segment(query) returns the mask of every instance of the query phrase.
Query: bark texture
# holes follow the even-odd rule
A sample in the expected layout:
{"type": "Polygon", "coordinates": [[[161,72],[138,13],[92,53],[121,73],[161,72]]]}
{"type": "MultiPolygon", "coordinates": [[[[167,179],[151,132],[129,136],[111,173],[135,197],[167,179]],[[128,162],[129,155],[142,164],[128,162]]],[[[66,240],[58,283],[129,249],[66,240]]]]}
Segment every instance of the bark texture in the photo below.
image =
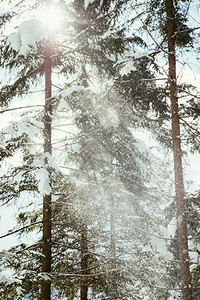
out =
{"type": "Polygon", "coordinates": [[[167,27],[168,47],[169,79],[170,93],[171,103],[172,125],[173,150],[174,158],[175,189],[176,197],[177,218],[178,234],[179,258],[180,262],[181,282],[182,294],[183,300],[188,300],[192,299],[191,289],[190,266],[188,250],[188,242],[187,221],[185,209],[184,196],[183,168],[182,165],[182,154],[181,147],[180,128],[179,113],[177,91],[176,63],[176,57],[175,53],[176,47],[175,22],[173,0],[165,0],[166,11],[167,15],[167,27]]]}
{"type": "Polygon", "coordinates": [[[117,275],[114,271],[117,267],[116,260],[116,243],[115,216],[115,202],[113,198],[111,196],[110,200],[109,205],[110,203],[110,257],[111,255],[110,262],[110,270],[113,270],[108,275],[108,281],[110,289],[110,296],[112,300],[116,300],[120,298],[119,297],[118,291],[119,293],[118,286],[119,280],[118,273],[117,275]]]}
{"type": "Polygon", "coordinates": [[[115,269],[116,267],[116,245],[115,222],[114,206],[114,202],[112,198],[110,201],[110,245],[111,261],[111,269],[115,269]]]}
{"type": "MultiPolygon", "coordinates": [[[[49,153],[50,155],[52,151],[51,136],[51,118],[52,114],[51,91],[51,82],[52,60],[51,61],[52,52],[51,45],[47,45],[45,51],[45,96],[44,119],[44,153],[49,153]]],[[[50,275],[51,271],[51,194],[47,195],[44,195],[43,200],[43,233],[42,248],[44,257],[42,259],[42,272],[46,273],[50,275]]],[[[51,299],[51,281],[43,280],[41,287],[41,300],[47,300],[51,299]]],[[[45,165],[49,164],[47,158],[45,158],[45,165]]]]}
{"type": "MultiPolygon", "coordinates": [[[[88,273],[88,253],[87,234],[87,225],[83,223],[81,226],[81,275],[87,275],[88,273]]],[[[88,281],[87,277],[82,276],[80,279],[80,299],[82,300],[86,300],[89,298],[87,297],[88,291],[88,281]]]]}

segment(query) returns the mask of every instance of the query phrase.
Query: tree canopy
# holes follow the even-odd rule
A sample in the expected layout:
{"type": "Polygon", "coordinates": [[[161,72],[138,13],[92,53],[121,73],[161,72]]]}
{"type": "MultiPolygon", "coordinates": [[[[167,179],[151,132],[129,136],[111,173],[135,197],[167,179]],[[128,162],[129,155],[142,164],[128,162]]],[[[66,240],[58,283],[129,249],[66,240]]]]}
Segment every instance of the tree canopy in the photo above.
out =
{"type": "Polygon", "coordinates": [[[1,115],[7,123],[0,126],[0,161],[1,165],[0,206],[14,206],[16,221],[15,227],[0,236],[1,242],[8,235],[18,235],[19,243],[0,251],[0,298],[5,299],[128,299],[199,299],[199,268],[198,263],[199,247],[199,190],[188,187],[184,175],[185,161],[190,153],[199,153],[199,101],[198,88],[191,79],[186,82],[181,77],[189,63],[191,53],[198,54],[199,27],[195,22],[194,7],[198,8],[196,1],[157,1],[53,0],[15,1],[1,1],[1,32],[0,63],[2,78],[0,90],[1,115]],[[152,142],[145,140],[145,136],[150,137],[152,142]]]}

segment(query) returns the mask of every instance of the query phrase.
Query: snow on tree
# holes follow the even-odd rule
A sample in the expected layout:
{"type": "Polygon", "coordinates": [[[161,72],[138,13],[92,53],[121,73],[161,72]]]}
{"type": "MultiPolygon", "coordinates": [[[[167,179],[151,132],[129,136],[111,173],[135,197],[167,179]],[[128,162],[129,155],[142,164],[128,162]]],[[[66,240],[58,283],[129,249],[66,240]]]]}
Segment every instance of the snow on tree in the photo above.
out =
{"type": "MultiPolygon", "coordinates": [[[[171,237],[167,231],[168,225],[173,218],[171,214],[172,194],[161,163],[135,134],[139,128],[148,129],[159,132],[163,136],[166,131],[161,119],[169,117],[169,107],[166,97],[165,89],[155,84],[158,68],[153,55],[140,36],[127,32],[132,30],[134,22],[133,15],[128,14],[129,21],[125,15],[126,11],[130,13],[133,8],[133,1],[77,1],[60,1],[66,21],[66,26],[52,39],[45,27],[42,23],[34,18],[21,22],[16,30],[3,40],[2,49],[1,67],[11,71],[11,83],[2,83],[1,90],[2,105],[7,105],[8,110],[13,103],[19,103],[15,96],[25,97],[38,89],[39,104],[34,105],[35,97],[30,97],[31,104],[22,110],[7,128],[3,129],[1,135],[2,162],[6,162],[6,157],[19,156],[20,160],[8,170],[4,163],[5,175],[1,183],[3,189],[2,198],[4,202],[24,199],[23,194],[27,198],[18,215],[19,232],[28,235],[32,232],[38,231],[36,242],[31,245],[24,243],[5,252],[1,252],[2,260],[1,270],[10,269],[14,272],[10,279],[2,277],[1,288],[1,296],[20,297],[25,296],[41,298],[40,289],[41,284],[43,299],[50,299],[50,283],[53,299],[64,297],[87,299],[104,298],[125,299],[168,299],[172,285],[169,260],[173,258],[168,251],[169,244],[176,236],[171,237]],[[42,215],[42,200],[48,195],[48,215],[45,222],[51,225],[51,233],[46,240],[49,255],[53,261],[44,268],[44,235],[42,241],[41,230],[44,219],[42,215]],[[48,58],[52,68],[52,79],[46,92],[46,105],[43,100],[45,64],[44,58],[45,44],[51,38],[51,53],[48,58]],[[159,118],[159,123],[151,123],[152,115],[159,118]],[[43,154],[43,138],[49,141],[43,154]],[[46,285],[48,294],[44,292],[46,285]],[[44,103],[46,113],[44,118],[44,103]]],[[[15,8],[20,10],[25,5],[23,0],[21,6],[15,8]]]]}

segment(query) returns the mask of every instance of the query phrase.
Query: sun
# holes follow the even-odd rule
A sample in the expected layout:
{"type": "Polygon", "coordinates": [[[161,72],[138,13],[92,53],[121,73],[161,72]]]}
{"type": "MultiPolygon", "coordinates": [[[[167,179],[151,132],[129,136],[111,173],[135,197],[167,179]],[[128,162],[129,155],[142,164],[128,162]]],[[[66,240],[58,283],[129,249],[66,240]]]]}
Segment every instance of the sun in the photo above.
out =
{"type": "Polygon", "coordinates": [[[58,5],[54,4],[50,4],[43,7],[41,9],[38,16],[39,18],[42,22],[47,27],[49,32],[53,34],[57,33],[58,32],[63,28],[64,24],[64,17],[61,9],[58,5]]]}

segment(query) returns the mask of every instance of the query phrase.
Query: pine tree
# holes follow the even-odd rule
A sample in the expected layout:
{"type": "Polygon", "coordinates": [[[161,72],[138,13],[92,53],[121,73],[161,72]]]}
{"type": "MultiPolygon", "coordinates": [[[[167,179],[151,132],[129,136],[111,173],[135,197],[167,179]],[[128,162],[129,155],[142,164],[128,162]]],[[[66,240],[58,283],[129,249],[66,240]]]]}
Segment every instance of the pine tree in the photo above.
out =
{"type": "Polygon", "coordinates": [[[181,282],[183,299],[192,299],[191,290],[191,282],[189,265],[188,242],[187,222],[185,209],[184,198],[183,168],[182,165],[182,155],[180,135],[179,110],[178,106],[176,69],[176,61],[175,46],[176,44],[174,36],[175,34],[175,19],[173,1],[169,0],[165,2],[166,7],[167,21],[168,50],[169,54],[168,56],[169,62],[169,77],[170,93],[172,116],[172,134],[173,142],[174,164],[175,181],[176,197],[177,217],[178,223],[178,236],[179,254],[181,277],[181,282]]]}
{"type": "MultiPolygon", "coordinates": [[[[45,96],[44,119],[44,154],[51,155],[52,151],[51,132],[52,104],[52,91],[51,93],[52,87],[51,76],[52,70],[52,48],[51,44],[47,44],[45,51],[45,96]]],[[[43,254],[44,256],[42,262],[42,272],[46,273],[47,277],[51,272],[51,245],[52,241],[51,226],[51,205],[52,207],[51,200],[51,193],[43,195],[43,237],[42,241],[43,243],[42,248],[43,246],[43,254]]],[[[41,299],[47,300],[51,298],[51,285],[50,280],[46,281],[44,280],[41,287],[41,299]]],[[[49,158],[45,157],[45,163],[48,169],[48,159],[49,158]]]]}
{"type": "Polygon", "coordinates": [[[177,208],[177,219],[180,220],[180,214],[183,214],[183,225],[178,223],[178,229],[179,257],[175,256],[182,261],[180,261],[182,284],[182,292],[184,299],[191,299],[188,247],[187,220],[186,211],[187,197],[184,191],[182,166],[183,154],[181,149],[181,145],[189,151],[192,144],[187,144],[181,137],[184,130],[187,131],[187,141],[191,141],[195,134],[196,104],[197,99],[193,93],[191,84],[178,84],[178,77],[176,74],[176,64],[178,64],[180,60],[179,53],[183,53],[186,51],[193,51],[196,37],[194,32],[199,28],[190,28],[188,21],[190,14],[190,2],[189,4],[184,1],[151,1],[148,10],[150,7],[150,12],[146,20],[142,22],[147,34],[150,36],[154,43],[155,54],[163,53],[163,58],[168,57],[169,74],[168,79],[168,86],[171,103],[173,149],[174,154],[176,198],[177,208]],[[183,257],[181,248],[184,248],[185,257],[183,257]],[[189,117],[195,123],[190,125],[189,117]],[[183,103],[182,98],[183,96],[185,100],[183,103]],[[191,131],[187,129],[192,127],[191,131]],[[188,139],[190,135],[191,133],[191,139],[188,139]],[[190,106],[191,102],[194,105],[190,106]],[[183,290],[185,286],[186,291],[183,290]]]}

